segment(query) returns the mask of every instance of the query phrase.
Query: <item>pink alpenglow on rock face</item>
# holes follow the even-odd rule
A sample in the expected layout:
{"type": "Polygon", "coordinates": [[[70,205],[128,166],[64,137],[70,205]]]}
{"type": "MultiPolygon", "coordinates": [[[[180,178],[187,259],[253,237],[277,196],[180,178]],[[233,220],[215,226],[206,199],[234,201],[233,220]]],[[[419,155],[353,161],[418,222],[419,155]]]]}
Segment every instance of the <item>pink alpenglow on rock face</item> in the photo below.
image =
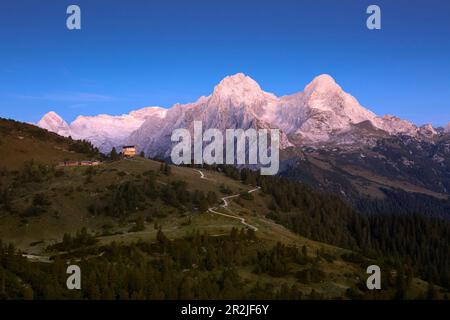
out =
{"type": "Polygon", "coordinates": [[[450,133],[450,122],[449,122],[444,129],[445,132],[450,133]]]}
{"type": "Polygon", "coordinates": [[[164,117],[168,110],[160,107],[146,107],[129,113],[124,115],[116,116],[107,115],[103,114],[95,116],[79,116],[69,125],[54,112],[49,112],[38,122],[38,126],[64,136],[71,136],[75,139],[85,139],[91,142],[103,152],[107,153],[111,151],[112,147],[119,147],[125,144],[132,144],[127,141],[130,135],[135,131],[141,127],[146,120],[150,120],[155,121],[164,117]]]}
{"type": "Polygon", "coordinates": [[[278,173],[279,167],[279,129],[264,129],[256,130],[251,128],[244,131],[243,129],[225,129],[225,141],[221,129],[209,128],[203,132],[203,126],[201,121],[194,121],[193,140],[189,130],[182,128],[175,129],[172,134],[171,141],[176,143],[171,152],[171,159],[174,164],[216,164],[259,165],[262,175],[274,175],[278,173]],[[268,135],[270,135],[270,152],[269,149],[269,142],[268,135]],[[192,154],[195,156],[192,162],[192,154]],[[250,146],[247,151],[246,145],[250,146]]]}
{"type": "Polygon", "coordinates": [[[53,111],[49,111],[38,123],[38,126],[49,131],[56,133],[62,136],[66,136],[66,137],[70,135],[70,128],[68,124],[57,114],[53,111]]]}
{"type": "MultiPolygon", "coordinates": [[[[364,128],[387,135],[405,135],[421,138],[431,138],[439,133],[431,126],[424,126],[420,128],[410,122],[391,115],[380,117],[362,106],[355,97],[344,91],[330,75],[324,74],[317,76],[301,91],[290,95],[279,97],[262,89],[256,81],[241,72],[231,76],[226,77],[217,85],[209,96],[203,96],[193,103],[183,104],[175,104],[171,108],[151,107],[140,109],[121,116],[101,115],[90,117],[80,116],[69,125],[54,112],[50,112],[39,121],[39,126],[62,135],[90,141],[104,153],[110,152],[113,146],[117,148],[123,145],[135,145],[138,152],[143,151],[149,156],[166,158],[170,157],[173,143],[171,137],[174,130],[181,128],[193,133],[195,121],[200,121],[206,131],[210,128],[219,130],[224,134],[227,129],[257,130],[264,129],[279,129],[279,145],[281,150],[297,145],[321,145],[325,143],[342,144],[362,144],[361,136],[349,134],[364,128]]],[[[450,131],[448,125],[445,130],[450,131]]]]}

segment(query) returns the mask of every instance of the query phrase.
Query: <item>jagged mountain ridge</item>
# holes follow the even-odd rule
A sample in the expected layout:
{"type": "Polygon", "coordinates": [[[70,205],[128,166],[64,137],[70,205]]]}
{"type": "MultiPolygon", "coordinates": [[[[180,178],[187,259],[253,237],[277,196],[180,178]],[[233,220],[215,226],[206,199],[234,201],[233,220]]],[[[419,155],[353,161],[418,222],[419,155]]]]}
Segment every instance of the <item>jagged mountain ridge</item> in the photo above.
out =
{"type": "Polygon", "coordinates": [[[66,121],[63,120],[56,112],[52,111],[49,111],[37,124],[38,126],[49,131],[56,133],[62,136],[69,136],[70,134],[70,128],[66,121]]]}
{"type": "Polygon", "coordinates": [[[132,133],[136,130],[148,119],[156,120],[164,117],[168,110],[160,107],[146,107],[129,113],[124,115],[114,116],[103,114],[95,116],[79,116],[69,125],[58,115],[52,111],[48,113],[38,122],[38,126],[66,137],[70,136],[75,139],[83,139],[88,140],[105,153],[111,151],[112,147],[117,147],[123,144],[132,133]]]}
{"type": "Polygon", "coordinates": [[[214,89],[211,95],[201,97],[195,102],[187,104],[176,104],[170,108],[150,107],[134,111],[126,115],[116,116],[102,115],[91,117],[80,116],[69,125],[55,113],[51,111],[38,122],[38,126],[65,136],[71,135],[75,138],[89,140],[104,152],[109,152],[112,146],[119,146],[124,143],[137,145],[139,150],[143,150],[147,155],[167,157],[171,148],[170,136],[173,130],[179,128],[192,129],[193,121],[203,121],[203,129],[214,128],[222,130],[233,128],[279,128],[281,132],[281,149],[293,146],[329,144],[348,145],[366,143],[374,143],[379,137],[399,134],[418,137],[425,139],[433,137],[438,132],[430,125],[419,127],[409,122],[390,115],[380,117],[360,105],[356,98],[345,92],[330,75],[321,75],[317,77],[300,92],[288,96],[278,97],[261,89],[257,82],[241,72],[223,79],[214,89]],[[366,129],[363,137],[357,135],[361,126],[370,127],[370,135],[366,129]]]}
{"type": "Polygon", "coordinates": [[[187,104],[176,104],[169,109],[156,107],[146,108],[118,117],[102,115],[94,117],[80,117],[69,125],[53,112],[41,120],[39,125],[51,131],[89,140],[107,154],[113,146],[119,147],[124,144],[134,144],[149,157],[169,158],[172,147],[171,134],[176,128],[186,128],[192,131],[194,121],[202,121],[204,130],[214,128],[222,130],[236,128],[279,128],[281,133],[280,174],[302,182],[314,188],[337,194],[363,211],[374,212],[381,210],[399,212],[400,208],[413,212],[417,210],[430,215],[446,216],[450,192],[449,159],[450,124],[444,128],[434,128],[430,125],[417,126],[410,122],[391,115],[379,116],[360,105],[356,98],[347,93],[328,75],[318,76],[300,92],[282,97],[263,91],[257,82],[241,73],[222,79],[210,95],[201,97],[195,102],[187,104]]]}

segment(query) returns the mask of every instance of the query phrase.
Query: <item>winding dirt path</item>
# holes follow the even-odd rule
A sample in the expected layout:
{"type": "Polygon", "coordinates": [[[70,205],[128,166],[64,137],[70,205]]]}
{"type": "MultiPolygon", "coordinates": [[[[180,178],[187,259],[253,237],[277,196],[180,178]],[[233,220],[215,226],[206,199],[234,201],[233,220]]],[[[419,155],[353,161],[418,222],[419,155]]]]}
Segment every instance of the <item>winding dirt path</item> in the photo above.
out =
{"type": "MultiPolygon", "coordinates": [[[[255,231],[259,231],[257,227],[246,222],[246,219],[238,216],[222,213],[217,211],[218,207],[212,207],[208,209],[208,211],[217,215],[219,215],[238,220],[244,225],[249,228],[255,231]]],[[[226,196],[228,197],[222,197],[221,199],[223,202],[223,204],[219,206],[228,210],[230,210],[227,208],[229,204],[229,199],[235,198],[240,196],[240,194],[235,194],[237,195],[226,196]]],[[[206,180],[212,180],[207,178],[206,178],[204,174],[201,170],[194,169],[194,171],[196,171],[200,174],[200,178],[206,180]]],[[[249,194],[259,190],[260,188],[261,187],[257,187],[253,189],[246,192],[249,193],[249,194]]]]}
{"type": "Polygon", "coordinates": [[[198,172],[201,176],[200,178],[205,180],[212,181],[216,181],[213,179],[207,178],[201,170],[194,169],[194,171],[198,172]]]}

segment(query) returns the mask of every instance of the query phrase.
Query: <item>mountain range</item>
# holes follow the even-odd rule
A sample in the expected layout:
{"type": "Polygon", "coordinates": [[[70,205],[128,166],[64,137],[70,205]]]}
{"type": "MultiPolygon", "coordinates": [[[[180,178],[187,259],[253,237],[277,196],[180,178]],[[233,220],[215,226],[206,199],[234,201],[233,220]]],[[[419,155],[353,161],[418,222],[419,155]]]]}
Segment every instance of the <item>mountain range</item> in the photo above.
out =
{"type": "MultiPolygon", "coordinates": [[[[203,128],[217,128],[222,130],[232,128],[279,128],[282,132],[282,149],[292,146],[327,144],[345,144],[362,143],[360,139],[352,139],[352,135],[363,126],[366,134],[370,130],[370,137],[384,135],[395,135],[400,134],[427,139],[438,135],[438,130],[429,125],[418,127],[412,123],[390,115],[380,117],[364,107],[352,96],[344,91],[331,76],[323,74],[317,77],[300,92],[286,96],[278,97],[261,89],[257,82],[241,72],[223,79],[214,89],[211,95],[200,97],[196,102],[185,104],[176,104],[168,109],[157,107],[146,107],[121,116],[101,115],[91,117],[79,116],[69,125],[53,111],[46,114],[38,123],[40,127],[64,136],[89,140],[103,152],[109,152],[113,146],[119,147],[123,144],[134,144],[150,156],[167,156],[171,146],[170,137],[173,130],[179,128],[191,128],[194,120],[203,121],[203,128]]],[[[450,131],[450,123],[445,130],[450,131]]]]}
{"type": "Polygon", "coordinates": [[[357,206],[359,210],[368,212],[389,211],[422,212],[433,215],[448,216],[450,209],[448,198],[450,194],[450,123],[444,128],[435,128],[430,124],[420,126],[391,115],[378,116],[363,106],[351,95],[343,90],[330,75],[319,75],[300,92],[282,97],[263,91],[257,82],[241,73],[223,78],[209,96],[202,96],[196,102],[185,104],[175,104],[170,108],[148,107],[119,116],[101,115],[90,117],[80,116],[69,125],[54,112],[49,112],[39,121],[38,126],[61,135],[90,141],[104,153],[109,153],[112,147],[119,147],[125,144],[134,144],[149,157],[168,158],[172,147],[171,136],[173,130],[179,128],[193,129],[193,121],[202,121],[204,129],[215,128],[221,130],[237,128],[245,129],[280,128],[281,159],[280,174],[303,182],[317,189],[335,193],[357,206]]]}

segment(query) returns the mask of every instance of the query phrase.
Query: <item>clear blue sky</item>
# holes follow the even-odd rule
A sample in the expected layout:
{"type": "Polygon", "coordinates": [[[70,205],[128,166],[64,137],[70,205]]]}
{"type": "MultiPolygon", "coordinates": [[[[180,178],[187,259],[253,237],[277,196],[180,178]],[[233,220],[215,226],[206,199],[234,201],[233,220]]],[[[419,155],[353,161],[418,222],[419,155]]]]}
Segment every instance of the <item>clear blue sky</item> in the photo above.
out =
{"type": "Polygon", "coordinates": [[[121,114],[144,106],[157,105],[168,107],[177,102],[192,102],[202,95],[207,95],[224,76],[242,71],[259,82],[263,89],[281,95],[300,91],[315,76],[322,73],[330,73],[344,89],[354,95],[364,105],[378,114],[394,114],[421,124],[429,122],[439,126],[450,121],[450,0],[397,0],[393,1],[339,0],[292,1],[234,0],[221,1],[213,0],[70,0],[1,0],[0,5],[0,116],[35,122],[47,111],[54,110],[71,122],[78,114],[91,115],[100,113],[121,114]],[[365,26],[368,4],[378,4],[382,10],[382,31],[369,31],[365,26]],[[66,30],[66,9],[69,4],[78,4],[82,11],[82,31],[66,30]]]}

